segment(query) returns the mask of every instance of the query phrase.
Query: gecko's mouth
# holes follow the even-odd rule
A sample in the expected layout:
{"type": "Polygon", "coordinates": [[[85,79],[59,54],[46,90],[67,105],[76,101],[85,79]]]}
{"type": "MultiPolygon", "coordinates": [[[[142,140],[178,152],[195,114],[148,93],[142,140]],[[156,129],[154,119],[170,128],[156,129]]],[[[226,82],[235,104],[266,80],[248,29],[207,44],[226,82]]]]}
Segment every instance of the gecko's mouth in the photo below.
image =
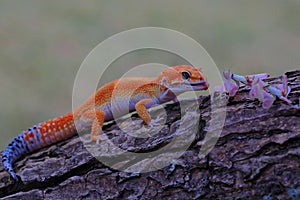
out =
{"type": "Polygon", "coordinates": [[[199,80],[201,81],[193,82],[189,81],[179,82],[180,81],[175,82],[175,81],[173,82],[169,85],[165,85],[165,87],[166,87],[174,92],[179,94],[183,92],[191,91],[195,91],[206,90],[209,88],[209,84],[208,82],[204,80],[199,80]]]}
{"type": "Polygon", "coordinates": [[[194,90],[207,90],[209,87],[209,83],[207,81],[203,80],[196,82],[187,82],[193,89],[194,90]]]}
{"type": "Polygon", "coordinates": [[[193,82],[188,81],[180,82],[173,82],[172,85],[174,87],[167,87],[170,89],[175,93],[177,93],[179,94],[183,92],[192,91],[196,91],[207,90],[209,86],[208,82],[204,80],[199,80],[201,81],[193,82]]]}

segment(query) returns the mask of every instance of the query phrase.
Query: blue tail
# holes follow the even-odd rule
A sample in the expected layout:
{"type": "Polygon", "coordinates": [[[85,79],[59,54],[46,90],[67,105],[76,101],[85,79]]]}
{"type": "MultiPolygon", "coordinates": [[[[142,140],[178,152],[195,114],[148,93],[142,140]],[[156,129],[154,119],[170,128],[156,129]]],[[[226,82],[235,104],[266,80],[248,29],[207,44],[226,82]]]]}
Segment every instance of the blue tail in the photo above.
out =
{"type": "Polygon", "coordinates": [[[23,132],[20,134],[11,141],[4,151],[2,155],[2,162],[5,169],[10,173],[13,178],[17,181],[19,180],[12,166],[15,161],[21,156],[29,152],[28,146],[24,140],[24,132],[23,132]]]}

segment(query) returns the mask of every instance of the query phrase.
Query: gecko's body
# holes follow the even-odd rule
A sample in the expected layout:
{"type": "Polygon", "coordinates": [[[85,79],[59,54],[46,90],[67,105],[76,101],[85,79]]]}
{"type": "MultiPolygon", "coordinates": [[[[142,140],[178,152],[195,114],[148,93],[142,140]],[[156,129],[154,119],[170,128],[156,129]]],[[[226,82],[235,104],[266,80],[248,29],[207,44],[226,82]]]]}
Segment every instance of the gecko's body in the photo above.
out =
{"type": "Polygon", "coordinates": [[[86,101],[72,112],[57,118],[43,122],[24,131],[11,141],[3,153],[2,157],[2,161],[5,168],[12,176],[16,180],[18,180],[12,166],[15,160],[25,154],[68,138],[86,129],[91,129],[91,141],[97,141],[101,140],[101,135],[103,123],[131,111],[136,110],[141,119],[147,124],[151,124],[151,118],[147,109],[156,104],[164,103],[168,101],[175,100],[177,95],[187,91],[198,90],[205,90],[209,87],[205,76],[201,73],[200,69],[186,65],[182,65],[164,69],[159,76],[155,78],[133,77],[122,78],[108,83],[99,89],[86,101]]]}

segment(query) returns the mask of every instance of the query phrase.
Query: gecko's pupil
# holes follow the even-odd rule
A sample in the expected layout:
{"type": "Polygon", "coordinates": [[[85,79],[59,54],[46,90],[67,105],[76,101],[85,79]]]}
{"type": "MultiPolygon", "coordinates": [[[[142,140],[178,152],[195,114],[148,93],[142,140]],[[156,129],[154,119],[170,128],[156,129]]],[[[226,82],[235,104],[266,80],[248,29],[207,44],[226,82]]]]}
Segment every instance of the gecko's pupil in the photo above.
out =
{"type": "Polygon", "coordinates": [[[182,78],[186,80],[190,78],[190,74],[187,72],[182,72],[182,78]]]}

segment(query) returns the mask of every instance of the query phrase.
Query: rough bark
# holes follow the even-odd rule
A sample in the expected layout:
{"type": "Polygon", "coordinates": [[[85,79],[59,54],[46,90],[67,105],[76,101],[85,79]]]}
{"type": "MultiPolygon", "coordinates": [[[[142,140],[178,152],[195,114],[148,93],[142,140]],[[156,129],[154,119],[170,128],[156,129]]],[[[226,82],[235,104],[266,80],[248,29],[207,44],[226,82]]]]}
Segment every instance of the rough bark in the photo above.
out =
{"type": "MultiPolygon", "coordinates": [[[[110,155],[108,143],[96,145],[92,144],[84,145],[78,136],[66,140],[23,157],[15,163],[14,168],[22,180],[19,184],[14,182],[0,163],[0,199],[7,199],[300,199],[300,112],[299,107],[289,105],[278,99],[269,110],[264,109],[257,100],[248,99],[249,87],[241,87],[237,95],[229,100],[226,109],[226,119],[220,136],[215,146],[205,157],[199,157],[199,153],[204,141],[213,140],[208,134],[208,127],[211,122],[211,111],[210,98],[205,96],[198,99],[199,105],[194,101],[186,100],[180,103],[169,104],[165,105],[167,116],[166,124],[153,137],[143,138],[137,138],[124,133],[128,130],[139,135],[144,134],[151,134],[152,129],[144,126],[136,114],[131,115],[132,122],[129,117],[121,119],[122,132],[114,121],[104,126],[104,130],[114,145],[131,152],[131,154],[110,155]],[[156,164],[157,170],[144,173],[135,173],[120,171],[107,166],[113,166],[122,169],[133,169],[137,164],[146,170],[154,169],[156,164]],[[106,166],[100,162],[87,151],[86,147],[93,151],[98,157],[107,161],[106,166]],[[151,154],[173,142],[176,137],[180,140],[167,147],[169,151],[163,151],[158,154],[151,154]],[[181,148],[181,141],[190,140],[191,144],[186,150],[181,148]],[[195,121],[197,106],[201,115],[195,126],[195,121]],[[168,158],[173,156],[180,157],[168,163],[168,158]],[[161,169],[160,163],[168,165],[161,169]],[[190,133],[196,130],[196,136],[190,133]]],[[[289,97],[295,105],[299,105],[300,77],[300,71],[287,72],[289,83],[292,89],[289,97]]],[[[163,117],[164,109],[157,109],[152,112],[153,117],[158,116],[163,117]]],[[[268,79],[269,83],[280,83],[279,77],[268,79]]],[[[85,135],[83,140],[89,136],[85,135]]]]}

